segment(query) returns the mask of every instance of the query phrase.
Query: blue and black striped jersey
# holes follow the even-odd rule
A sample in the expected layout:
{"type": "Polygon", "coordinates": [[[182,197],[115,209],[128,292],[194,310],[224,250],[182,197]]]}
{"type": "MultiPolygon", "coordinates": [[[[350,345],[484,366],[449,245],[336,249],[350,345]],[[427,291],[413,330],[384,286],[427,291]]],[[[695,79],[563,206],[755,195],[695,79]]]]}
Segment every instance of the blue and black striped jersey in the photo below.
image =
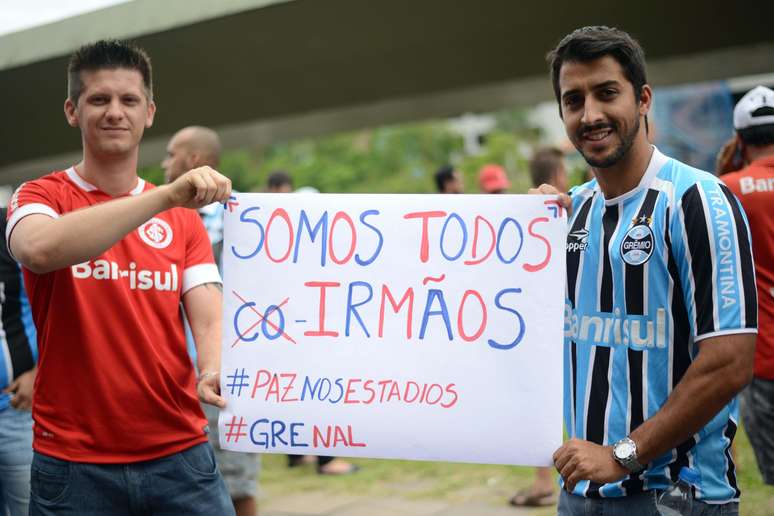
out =
{"type": "MultiPolygon", "coordinates": [[[[656,148],[638,188],[616,198],[605,199],[595,180],[571,190],[573,211],[567,241],[567,286],[565,316],[565,420],[570,436],[610,446],[630,433],[661,408],[696,356],[698,342],[712,336],[757,331],[757,311],[754,272],[747,221],[737,199],[716,177],[664,156],[656,148]]],[[[698,470],[702,479],[696,489],[697,498],[709,501],[727,501],[740,497],[729,447],[737,428],[738,408],[735,399],[689,440],[651,463],[646,470],[615,483],[602,485],[586,481],[577,484],[575,494],[590,497],[617,497],[645,490],[665,488],[676,479],[682,465],[698,470]]]]}
{"type": "Polygon", "coordinates": [[[10,405],[10,396],[2,392],[15,378],[34,367],[37,362],[36,330],[33,323],[29,301],[25,292],[22,272],[16,261],[11,258],[5,242],[6,211],[3,207],[0,211],[0,230],[2,230],[3,239],[0,245],[0,412],[10,405]]]}

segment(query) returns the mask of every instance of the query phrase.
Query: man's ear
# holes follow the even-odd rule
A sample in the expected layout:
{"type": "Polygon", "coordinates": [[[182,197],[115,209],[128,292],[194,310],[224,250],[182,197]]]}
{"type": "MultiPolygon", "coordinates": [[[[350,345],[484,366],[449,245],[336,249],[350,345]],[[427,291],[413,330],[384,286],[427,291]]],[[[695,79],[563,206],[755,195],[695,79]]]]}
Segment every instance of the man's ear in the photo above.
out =
{"type": "Polygon", "coordinates": [[[644,84],[641,89],[639,105],[639,112],[641,116],[646,116],[649,112],[652,105],[653,93],[652,88],[648,84],[644,84]]]}
{"type": "Polygon", "coordinates": [[[191,170],[198,167],[202,165],[201,156],[195,152],[190,154],[186,158],[186,170],[191,170]]]}
{"type": "Polygon", "coordinates": [[[77,107],[73,101],[68,97],[64,103],[64,111],[68,124],[72,127],[78,127],[78,120],[77,107]]]}
{"type": "Polygon", "coordinates": [[[156,108],[155,102],[151,100],[148,104],[147,112],[146,113],[146,117],[145,128],[150,128],[153,124],[156,108]]]}

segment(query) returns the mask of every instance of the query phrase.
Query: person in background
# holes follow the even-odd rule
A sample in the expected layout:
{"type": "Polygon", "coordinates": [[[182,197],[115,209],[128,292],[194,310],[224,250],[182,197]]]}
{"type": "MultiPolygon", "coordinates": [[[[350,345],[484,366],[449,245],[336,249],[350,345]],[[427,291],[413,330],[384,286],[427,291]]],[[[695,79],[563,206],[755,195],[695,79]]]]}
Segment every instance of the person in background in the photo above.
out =
{"type": "Polygon", "coordinates": [[[293,190],[293,181],[289,174],[285,171],[281,170],[277,170],[269,174],[267,181],[267,192],[272,193],[291,193],[293,190]]]}
{"type": "Polygon", "coordinates": [[[435,172],[434,178],[438,192],[446,194],[460,194],[464,193],[464,182],[461,173],[450,165],[444,165],[435,172]]]}
{"type": "MultiPolygon", "coordinates": [[[[219,443],[218,408],[207,404],[201,404],[209,425],[209,440],[230,495],[237,516],[253,516],[257,514],[258,477],[260,465],[260,458],[258,454],[235,452],[221,449],[219,443]]],[[[221,147],[220,140],[216,132],[210,128],[198,126],[189,126],[178,131],[170,140],[167,146],[167,154],[162,163],[167,184],[172,182],[189,170],[205,166],[215,169],[219,168],[221,147]]],[[[216,263],[220,265],[223,241],[223,205],[218,202],[201,207],[198,211],[209,237],[216,263]]],[[[195,364],[196,357],[195,346],[188,325],[186,325],[189,352],[195,364]]]]}
{"type": "Polygon", "coordinates": [[[738,198],[747,215],[752,236],[758,298],[758,322],[760,330],[756,344],[753,381],[743,392],[741,398],[741,415],[755,454],[758,467],[766,484],[774,485],[774,91],[760,85],[743,96],[734,108],[734,126],[736,134],[729,149],[719,157],[719,172],[723,173],[721,179],[738,198]]]}
{"type": "Polygon", "coordinates": [[[510,187],[510,182],[504,168],[495,164],[486,164],[479,169],[478,177],[479,185],[481,193],[490,194],[504,194],[510,187]]]}
{"type": "Polygon", "coordinates": [[[0,323],[0,515],[27,516],[29,510],[30,488],[30,468],[33,456],[32,443],[33,438],[31,408],[38,354],[37,349],[36,333],[20,267],[8,252],[5,239],[6,219],[6,208],[1,208],[0,215],[2,238],[0,245],[0,312],[2,316],[0,323]]]}
{"type": "Polygon", "coordinates": [[[537,187],[543,184],[548,184],[554,186],[559,192],[566,193],[568,189],[568,175],[564,155],[560,149],[556,147],[545,147],[536,150],[529,162],[529,171],[533,187],[537,187]]]}
{"type": "MultiPolygon", "coordinates": [[[[216,132],[209,128],[200,126],[189,126],[178,131],[169,141],[166,150],[166,155],[161,165],[164,172],[165,182],[169,184],[189,170],[203,166],[209,166],[216,169],[219,165],[221,148],[220,140],[216,132]]],[[[223,228],[223,205],[219,203],[212,203],[199,209],[198,211],[209,237],[216,263],[220,264],[222,250],[223,228]]]]}
{"type": "MultiPolygon", "coordinates": [[[[543,184],[552,185],[558,192],[565,193],[568,187],[567,169],[562,151],[555,147],[547,147],[536,150],[529,162],[529,169],[533,187],[538,187],[543,184]]],[[[531,486],[516,493],[509,501],[510,505],[518,507],[535,507],[555,505],[557,501],[553,471],[551,467],[537,467],[535,471],[535,480],[531,486]]]]}

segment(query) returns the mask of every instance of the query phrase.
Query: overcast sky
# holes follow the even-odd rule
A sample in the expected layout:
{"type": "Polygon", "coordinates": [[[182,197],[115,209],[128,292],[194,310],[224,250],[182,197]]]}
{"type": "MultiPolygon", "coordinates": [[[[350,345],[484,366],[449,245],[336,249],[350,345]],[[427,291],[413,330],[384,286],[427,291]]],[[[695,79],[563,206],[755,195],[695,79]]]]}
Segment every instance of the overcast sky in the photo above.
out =
{"type": "Polygon", "coordinates": [[[74,16],[82,13],[97,10],[112,5],[125,2],[130,0],[0,0],[0,34],[10,33],[74,16]]]}

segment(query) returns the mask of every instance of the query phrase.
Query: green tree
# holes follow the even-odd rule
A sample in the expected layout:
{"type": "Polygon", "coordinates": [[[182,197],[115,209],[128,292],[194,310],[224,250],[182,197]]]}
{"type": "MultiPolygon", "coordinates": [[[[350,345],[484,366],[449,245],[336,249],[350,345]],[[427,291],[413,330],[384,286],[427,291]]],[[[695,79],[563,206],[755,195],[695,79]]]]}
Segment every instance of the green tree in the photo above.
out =
{"type": "MultiPolygon", "coordinates": [[[[496,114],[497,127],[486,136],[482,152],[474,156],[465,155],[462,137],[451,130],[446,120],[432,120],[335,134],[318,138],[279,143],[261,148],[224,151],[219,170],[231,178],[235,189],[239,191],[263,191],[270,172],[284,169],[294,178],[294,187],[311,186],[323,192],[420,193],[435,192],[433,174],[442,164],[451,163],[465,174],[468,192],[477,192],[477,171],[483,164],[496,163],[505,167],[513,184],[511,192],[523,192],[529,185],[525,164],[532,147],[539,137],[539,132],[528,124],[526,115],[521,109],[496,114]]],[[[157,184],[163,181],[163,174],[159,166],[141,169],[142,177],[157,184]]]]}

